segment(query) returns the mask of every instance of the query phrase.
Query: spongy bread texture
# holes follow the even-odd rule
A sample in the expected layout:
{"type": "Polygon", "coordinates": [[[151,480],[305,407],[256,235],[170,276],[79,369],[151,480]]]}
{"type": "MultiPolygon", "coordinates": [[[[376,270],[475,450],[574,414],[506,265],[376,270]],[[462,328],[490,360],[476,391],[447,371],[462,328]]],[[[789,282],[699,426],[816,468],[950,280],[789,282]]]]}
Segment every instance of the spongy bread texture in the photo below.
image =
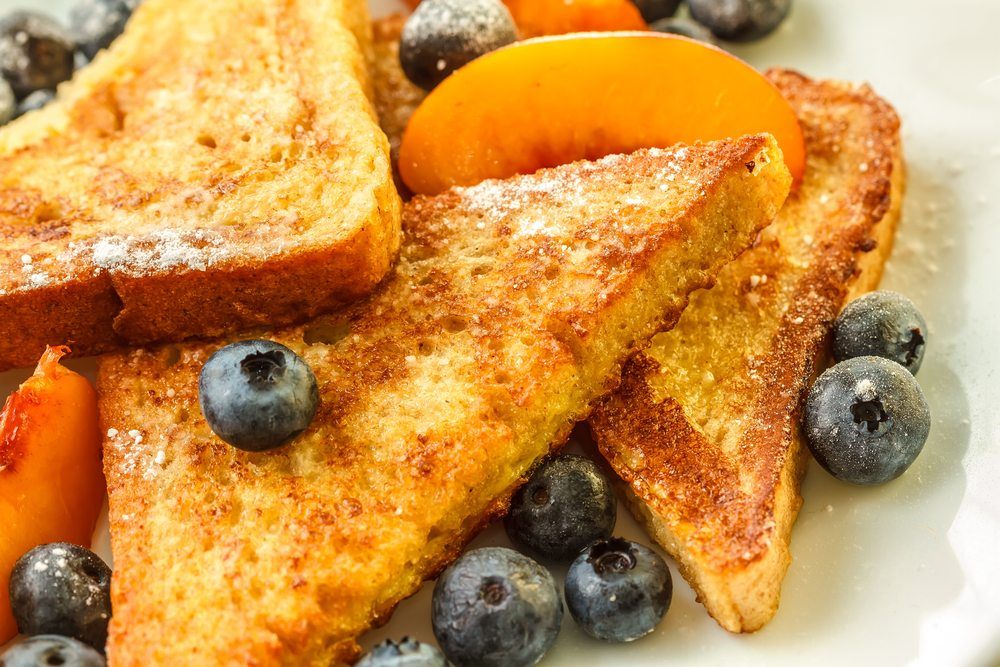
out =
{"type": "Polygon", "coordinates": [[[101,361],[98,377],[115,571],[108,657],[113,665],[326,665],[356,658],[358,637],[455,557],[479,527],[504,509],[511,493],[536,462],[565,440],[573,423],[588,416],[593,401],[616,385],[624,359],[679,316],[691,291],[706,286],[723,265],[747,248],[780,208],[791,182],[773,138],[753,136],[725,142],[615,156],[413,200],[404,208],[404,245],[394,274],[366,301],[298,328],[248,334],[278,340],[302,355],[317,375],[322,402],[312,425],[291,445],[269,453],[242,453],[214,438],[198,409],[197,383],[200,367],[221,342],[172,346],[110,355],[101,361]]]}
{"type": "Polygon", "coordinates": [[[365,0],[147,0],[135,13],[124,35],[60,90],[56,102],[0,130],[0,307],[4,335],[0,337],[0,368],[32,364],[46,344],[69,344],[77,354],[88,354],[132,344],[218,334],[242,327],[285,324],[305,319],[365,295],[383,278],[397,254],[400,236],[400,202],[392,182],[388,143],[374,116],[365,57],[371,50],[371,32],[365,0]]]}
{"type": "Polygon", "coordinates": [[[674,330],[657,335],[650,347],[627,364],[621,389],[597,408],[591,422],[601,452],[628,488],[630,506],[655,539],[679,561],[681,571],[714,618],[732,632],[755,631],[768,622],[777,611],[782,581],[789,564],[791,528],[801,503],[800,484],[808,456],[799,427],[802,403],[812,377],[825,364],[830,326],[845,301],[876,286],[891,249],[902,197],[905,175],[896,112],[867,86],[809,79],[791,71],[773,70],[768,75],[796,109],[806,137],[808,158],[804,181],[754,247],[722,271],[715,289],[696,294],[674,330]]]}

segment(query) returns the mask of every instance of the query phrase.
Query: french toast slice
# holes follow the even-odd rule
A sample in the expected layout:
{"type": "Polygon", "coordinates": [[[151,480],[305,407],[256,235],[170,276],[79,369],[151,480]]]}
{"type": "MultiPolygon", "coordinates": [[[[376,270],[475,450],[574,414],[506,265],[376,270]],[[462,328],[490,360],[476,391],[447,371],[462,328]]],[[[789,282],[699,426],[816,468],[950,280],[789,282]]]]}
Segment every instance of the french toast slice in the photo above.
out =
{"type": "Polygon", "coordinates": [[[392,275],[367,300],[299,327],[255,335],[287,344],[310,364],[318,379],[320,406],[312,425],[290,445],[269,453],[250,454],[215,439],[198,409],[197,381],[202,364],[223,342],[189,344],[108,355],[100,361],[98,377],[114,568],[109,656],[113,665],[325,665],[354,659],[359,634],[388,617],[395,605],[451,561],[480,527],[506,509],[510,495],[540,459],[565,441],[573,424],[587,416],[594,400],[618,384],[622,362],[656,332],[676,321],[691,291],[706,286],[723,265],[745,250],[782,205],[792,181],[773,138],[763,135],[716,143],[614,156],[412,200],[404,207],[402,256],[392,275]]]}
{"type": "Polygon", "coordinates": [[[892,246],[904,184],[898,118],[891,107],[866,86],[811,80],[794,72],[775,70],[768,74],[797,110],[806,138],[808,158],[804,181],[754,247],[722,271],[713,290],[697,293],[673,330],[656,336],[650,347],[626,364],[622,386],[595,410],[590,423],[600,451],[628,488],[629,505],[653,538],[678,560],[682,572],[712,616],[728,631],[756,631],[771,619],[778,607],[781,583],[790,562],[790,531],[801,503],[800,484],[808,456],[799,427],[802,403],[812,377],[825,361],[829,328],[845,301],[876,286],[892,246]]]}
{"type": "Polygon", "coordinates": [[[219,334],[240,328],[297,322],[368,294],[388,271],[397,254],[400,237],[400,202],[392,181],[388,144],[375,119],[365,58],[371,48],[371,29],[365,0],[148,0],[137,10],[122,38],[63,87],[55,103],[0,130],[0,312],[4,314],[0,344],[0,369],[32,364],[47,344],[70,344],[77,354],[90,354],[126,345],[219,334]]]}

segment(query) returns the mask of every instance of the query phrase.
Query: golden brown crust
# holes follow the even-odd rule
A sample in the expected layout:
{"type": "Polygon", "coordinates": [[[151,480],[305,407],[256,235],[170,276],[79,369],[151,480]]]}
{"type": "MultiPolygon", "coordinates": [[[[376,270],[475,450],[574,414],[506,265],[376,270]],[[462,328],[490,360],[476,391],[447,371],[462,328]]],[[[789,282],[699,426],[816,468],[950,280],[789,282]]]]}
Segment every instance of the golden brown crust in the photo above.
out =
{"type": "Polygon", "coordinates": [[[368,300],[296,328],[259,335],[281,341],[303,356],[316,373],[322,402],[312,426],[290,446],[263,455],[239,452],[214,438],[199,413],[196,383],[202,363],[221,343],[183,345],[107,356],[98,375],[115,566],[109,656],[114,665],[321,665],[354,657],[357,635],[387,617],[393,607],[449,562],[485,521],[504,508],[512,490],[536,462],[564,440],[574,422],[587,416],[595,399],[615,386],[623,360],[681,312],[691,291],[708,284],[719,268],[746,247],[782,204],[791,181],[772,138],[757,135],[729,142],[611,157],[410,201],[403,215],[405,238],[398,267],[368,300]]]}
{"type": "Polygon", "coordinates": [[[903,169],[896,113],[867,87],[811,80],[794,72],[774,70],[768,74],[796,108],[803,126],[809,155],[805,181],[755,246],[721,272],[715,289],[695,295],[674,331],[656,337],[651,348],[628,363],[620,390],[597,410],[591,422],[602,453],[631,489],[631,506],[659,543],[679,560],[682,571],[712,615],[730,631],[754,631],[769,620],[777,608],[781,581],[790,560],[788,548],[791,527],[800,504],[799,488],[807,457],[798,430],[801,402],[813,373],[823,363],[829,327],[849,293],[875,286],[890,251],[902,193],[903,169]]]}
{"type": "Polygon", "coordinates": [[[77,354],[95,353],[130,344],[216,334],[236,328],[297,322],[369,293],[388,271],[399,247],[399,199],[392,183],[387,141],[375,122],[363,54],[371,47],[366,3],[361,0],[223,0],[207,3],[190,0],[149,0],[136,12],[125,35],[60,91],[58,100],[42,111],[28,115],[0,131],[0,301],[5,329],[0,341],[0,368],[32,364],[46,344],[69,343],[77,354]]]}

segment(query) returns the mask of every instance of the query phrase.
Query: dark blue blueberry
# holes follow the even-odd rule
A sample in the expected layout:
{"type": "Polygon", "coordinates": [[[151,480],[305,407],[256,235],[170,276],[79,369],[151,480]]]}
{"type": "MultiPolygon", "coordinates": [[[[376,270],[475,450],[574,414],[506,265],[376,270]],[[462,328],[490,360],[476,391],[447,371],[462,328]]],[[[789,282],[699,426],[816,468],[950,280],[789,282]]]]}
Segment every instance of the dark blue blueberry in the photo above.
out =
{"type": "Polygon", "coordinates": [[[922,315],[911,301],[901,294],[890,291],[877,291],[864,295],[847,305],[835,322],[833,332],[833,353],[837,361],[863,356],[877,356],[892,360],[902,365],[915,375],[919,369],[923,359],[927,340],[927,325],[922,315]]]}
{"type": "Polygon", "coordinates": [[[102,655],[91,647],[71,638],[54,635],[40,635],[28,638],[8,648],[0,657],[0,667],[51,667],[57,665],[63,667],[105,667],[106,663],[102,655]]]}
{"type": "Polygon", "coordinates": [[[4,79],[0,77],[0,126],[4,125],[15,117],[17,109],[17,103],[13,91],[4,79]]]}
{"type": "Polygon", "coordinates": [[[39,90],[32,93],[23,100],[17,105],[16,118],[33,111],[39,110],[47,105],[55,99],[55,93],[50,90],[39,90]]]}
{"type": "Polygon", "coordinates": [[[15,11],[0,21],[0,75],[8,81],[18,100],[22,100],[35,91],[45,89],[55,89],[58,84],[69,79],[73,75],[75,44],[70,34],[58,23],[47,15],[32,11],[15,11]]]}
{"type": "Polygon", "coordinates": [[[588,459],[575,455],[561,455],[543,464],[514,496],[505,527],[512,540],[526,547],[535,555],[554,560],[570,560],[592,541],[609,537],[614,527],[617,514],[617,501],[610,483],[600,469],[588,459]]]}
{"type": "Polygon", "coordinates": [[[415,84],[427,90],[431,90],[458,68],[480,56],[514,42],[517,38],[516,27],[510,13],[500,0],[424,0],[406,21],[401,35],[399,53],[401,66],[407,77],[415,84]]]}
{"type": "Polygon", "coordinates": [[[824,372],[813,385],[808,395],[804,415],[804,430],[809,447],[817,461],[834,476],[846,482],[864,485],[880,484],[899,477],[913,462],[922,450],[930,429],[930,412],[921,389],[913,376],[897,363],[878,357],[869,356],[852,358],[841,362],[824,372]]]}
{"type": "Polygon", "coordinates": [[[650,24],[650,29],[657,32],[679,35],[707,43],[711,44],[715,44],[715,38],[709,30],[700,24],[684,17],[675,17],[660,20],[650,24]]]}
{"type": "Polygon", "coordinates": [[[610,642],[625,642],[632,641],[652,632],[668,610],[672,597],[672,578],[667,564],[656,552],[640,544],[619,538],[613,538],[595,543],[577,557],[570,567],[565,580],[565,595],[568,609],[581,629],[594,638],[610,642]]]}
{"type": "Polygon", "coordinates": [[[561,601],[553,578],[547,570],[532,559],[506,548],[484,548],[468,552],[444,572],[435,585],[432,607],[432,622],[435,635],[446,656],[458,667],[525,667],[537,663],[554,643],[560,628],[563,612],[561,601]]]}
{"type": "Polygon", "coordinates": [[[91,60],[101,50],[107,48],[123,31],[127,22],[140,0],[78,0],[70,11],[70,25],[80,51],[91,60]]]}
{"type": "Polygon", "coordinates": [[[104,650],[111,613],[110,588],[111,570],[101,558],[88,549],[68,543],[51,543],[32,548],[17,561],[10,575],[9,590],[11,606],[19,631],[27,635],[60,635],[77,639],[99,650],[104,650]]]}
{"type": "Polygon", "coordinates": [[[659,20],[673,16],[676,12],[681,3],[681,0],[632,0],[638,8],[644,19],[647,23],[652,23],[659,20]]]}
{"type": "Polygon", "coordinates": [[[306,429],[315,415],[319,400],[318,386],[314,375],[308,364],[287,347],[268,340],[247,340],[230,344],[215,352],[204,365],[199,378],[199,396],[202,412],[210,427],[220,439],[239,449],[256,452],[276,448],[290,441],[306,429]]]}
{"type": "Polygon", "coordinates": [[[736,42],[746,42],[762,38],[775,30],[788,15],[791,5],[791,0],[689,0],[689,8],[692,18],[705,26],[717,37],[724,40],[736,42]]]}
{"type": "Polygon", "coordinates": [[[410,638],[404,637],[402,641],[398,643],[389,640],[377,645],[357,663],[355,667],[448,667],[447,661],[443,653],[437,648],[410,638]]]}

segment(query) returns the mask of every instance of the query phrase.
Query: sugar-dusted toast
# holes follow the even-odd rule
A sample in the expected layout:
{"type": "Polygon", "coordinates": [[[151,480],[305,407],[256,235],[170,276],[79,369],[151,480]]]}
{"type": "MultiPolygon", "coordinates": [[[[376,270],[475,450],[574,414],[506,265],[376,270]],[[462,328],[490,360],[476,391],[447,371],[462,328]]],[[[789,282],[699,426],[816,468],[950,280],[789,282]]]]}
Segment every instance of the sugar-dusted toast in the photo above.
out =
{"type": "Polygon", "coordinates": [[[395,605],[448,563],[479,528],[507,507],[509,496],[537,461],[564,442],[573,424],[589,414],[593,401],[617,385],[624,360],[659,330],[675,322],[692,291],[707,285],[722,266],[746,249],[782,205],[791,181],[773,138],[763,135],[683,148],[640,151],[411,200],[403,212],[404,241],[398,266],[369,299],[303,326],[256,335],[278,340],[298,352],[314,369],[320,390],[320,408],[311,426],[292,444],[269,453],[248,454],[215,439],[198,409],[197,382],[201,366],[221,342],[182,345],[110,355],[101,360],[98,377],[114,560],[113,605],[108,654],[113,665],[328,665],[356,657],[358,635],[388,617],[395,605]]]}
{"type": "Polygon", "coordinates": [[[365,0],[148,0],[136,11],[124,35],[64,87],[53,104],[0,129],[0,369],[33,363],[47,344],[70,344],[77,354],[93,353],[131,344],[217,334],[236,328],[297,322],[369,293],[387,272],[398,251],[400,203],[392,182],[388,145],[374,115],[364,55],[372,45],[365,0]]]}
{"type": "Polygon", "coordinates": [[[724,269],[714,289],[696,294],[673,331],[656,336],[651,346],[628,363],[621,388],[596,410],[590,422],[600,450],[628,488],[631,508],[657,542],[673,555],[710,613],[724,628],[736,632],[757,630],[771,619],[778,606],[781,583],[790,561],[789,535],[800,504],[800,482],[808,455],[799,428],[801,408],[810,380],[825,361],[830,324],[848,298],[875,287],[892,246],[904,181],[897,116],[891,107],[866,86],[818,81],[785,70],[768,73],[796,109],[806,136],[808,159],[804,182],[752,249],[724,269]]]}

